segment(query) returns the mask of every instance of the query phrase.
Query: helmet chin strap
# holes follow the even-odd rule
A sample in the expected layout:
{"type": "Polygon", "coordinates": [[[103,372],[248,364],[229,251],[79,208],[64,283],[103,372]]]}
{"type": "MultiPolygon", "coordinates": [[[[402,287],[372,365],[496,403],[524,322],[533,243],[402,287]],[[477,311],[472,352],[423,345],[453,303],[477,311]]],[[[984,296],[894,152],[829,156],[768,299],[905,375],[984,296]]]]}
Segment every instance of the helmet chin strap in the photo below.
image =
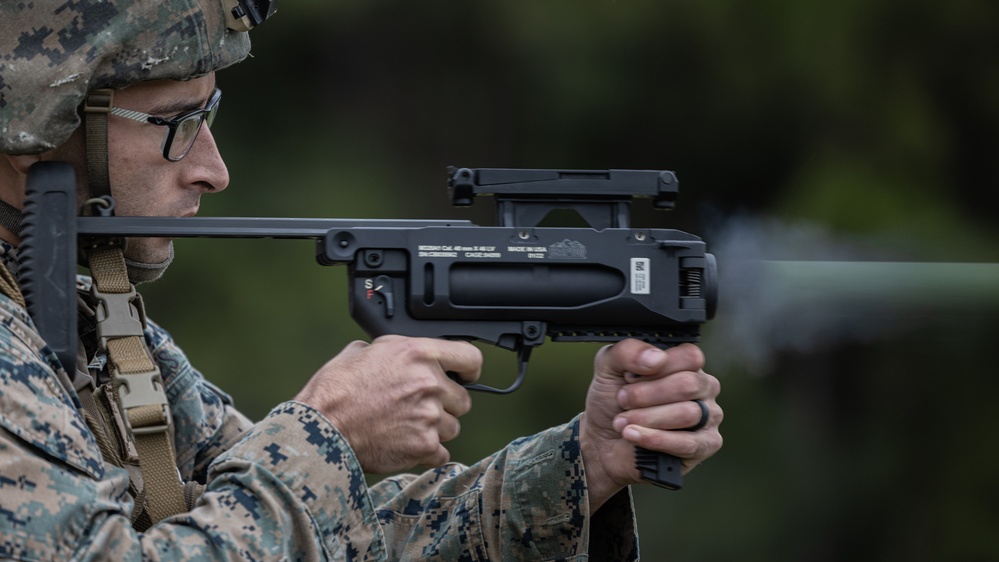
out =
{"type": "Polygon", "coordinates": [[[111,196],[108,166],[108,119],[113,103],[113,89],[96,89],[89,93],[84,103],[84,114],[86,141],[86,155],[88,175],[88,185],[91,197],[111,196]]]}
{"type": "Polygon", "coordinates": [[[127,258],[124,259],[129,281],[133,284],[137,285],[154,281],[160,278],[174,259],[174,250],[172,241],[169,246],[169,254],[166,259],[158,263],[147,263],[131,260],[127,258]]]}

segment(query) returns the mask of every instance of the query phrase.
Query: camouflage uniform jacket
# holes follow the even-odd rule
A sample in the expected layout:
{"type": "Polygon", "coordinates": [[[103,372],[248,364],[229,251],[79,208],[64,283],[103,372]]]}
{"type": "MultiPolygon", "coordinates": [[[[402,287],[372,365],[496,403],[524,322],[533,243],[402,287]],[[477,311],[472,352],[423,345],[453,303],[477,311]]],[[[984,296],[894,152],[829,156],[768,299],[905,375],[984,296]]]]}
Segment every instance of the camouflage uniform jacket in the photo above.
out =
{"type": "Polygon", "coordinates": [[[352,450],[332,424],[309,406],[291,401],[279,405],[255,425],[233,408],[231,400],[194,369],[166,332],[150,321],[145,336],[162,371],[174,419],[177,466],[182,478],[208,484],[193,510],[168,518],[139,533],[129,524],[133,503],[127,471],[105,461],[81,414],[80,381],[71,379],[37,333],[25,310],[0,294],[0,557],[22,560],[202,560],[624,560],[637,560],[637,541],[630,491],[619,493],[590,518],[576,421],[515,442],[469,468],[454,463],[422,474],[393,477],[369,487],[352,450]]]}

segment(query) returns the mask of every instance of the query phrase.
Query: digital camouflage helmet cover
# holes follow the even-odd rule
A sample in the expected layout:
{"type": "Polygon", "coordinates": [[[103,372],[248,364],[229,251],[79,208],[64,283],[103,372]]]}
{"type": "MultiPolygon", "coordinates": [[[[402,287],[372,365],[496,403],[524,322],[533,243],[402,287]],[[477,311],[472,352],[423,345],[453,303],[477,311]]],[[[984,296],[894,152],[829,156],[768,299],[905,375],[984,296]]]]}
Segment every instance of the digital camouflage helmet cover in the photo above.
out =
{"type": "Polygon", "coordinates": [[[119,88],[138,82],[160,79],[188,79],[204,75],[242,61],[251,51],[247,30],[262,22],[276,10],[276,0],[60,0],[2,1],[0,9],[0,154],[38,154],[63,144],[80,124],[78,109],[89,91],[98,88],[119,88]]]}

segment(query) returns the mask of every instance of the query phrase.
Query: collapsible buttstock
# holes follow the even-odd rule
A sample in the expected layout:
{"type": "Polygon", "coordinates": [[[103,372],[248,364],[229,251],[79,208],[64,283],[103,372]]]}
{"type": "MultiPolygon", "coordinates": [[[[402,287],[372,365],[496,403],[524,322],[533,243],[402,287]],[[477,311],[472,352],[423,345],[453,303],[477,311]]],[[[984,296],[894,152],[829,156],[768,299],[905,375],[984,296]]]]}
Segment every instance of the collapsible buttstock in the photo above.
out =
{"type": "Polygon", "coordinates": [[[77,330],[76,321],[77,307],[76,284],[77,245],[76,234],[76,179],[73,167],[66,162],[44,161],[34,164],[29,171],[21,233],[20,260],[20,278],[29,313],[39,333],[53,350],[66,370],[73,369],[77,352],[77,330]]]}

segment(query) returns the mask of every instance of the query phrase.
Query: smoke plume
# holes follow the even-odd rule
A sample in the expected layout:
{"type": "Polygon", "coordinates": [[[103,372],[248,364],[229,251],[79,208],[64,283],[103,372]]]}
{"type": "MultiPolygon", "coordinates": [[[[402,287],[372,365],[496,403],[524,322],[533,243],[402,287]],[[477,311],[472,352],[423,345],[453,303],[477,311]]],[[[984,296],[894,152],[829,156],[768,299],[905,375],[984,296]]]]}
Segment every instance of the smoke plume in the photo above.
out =
{"type": "Polygon", "coordinates": [[[990,307],[994,311],[999,301],[999,264],[946,264],[915,261],[914,253],[896,240],[850,238],[810,224],[790,224],[771,219],[743,218],[730,219],[706,237],[711,251],[716,255],[719,271],[719,304],[716,318],[706,326],[704,344],[710,348],[713,366],[740,368],[755,374],[767,373],[780,353],[819,351],[841,343],[869,342],[897,336],[915,327],[950,318],[955,314],[990,307]]]}

